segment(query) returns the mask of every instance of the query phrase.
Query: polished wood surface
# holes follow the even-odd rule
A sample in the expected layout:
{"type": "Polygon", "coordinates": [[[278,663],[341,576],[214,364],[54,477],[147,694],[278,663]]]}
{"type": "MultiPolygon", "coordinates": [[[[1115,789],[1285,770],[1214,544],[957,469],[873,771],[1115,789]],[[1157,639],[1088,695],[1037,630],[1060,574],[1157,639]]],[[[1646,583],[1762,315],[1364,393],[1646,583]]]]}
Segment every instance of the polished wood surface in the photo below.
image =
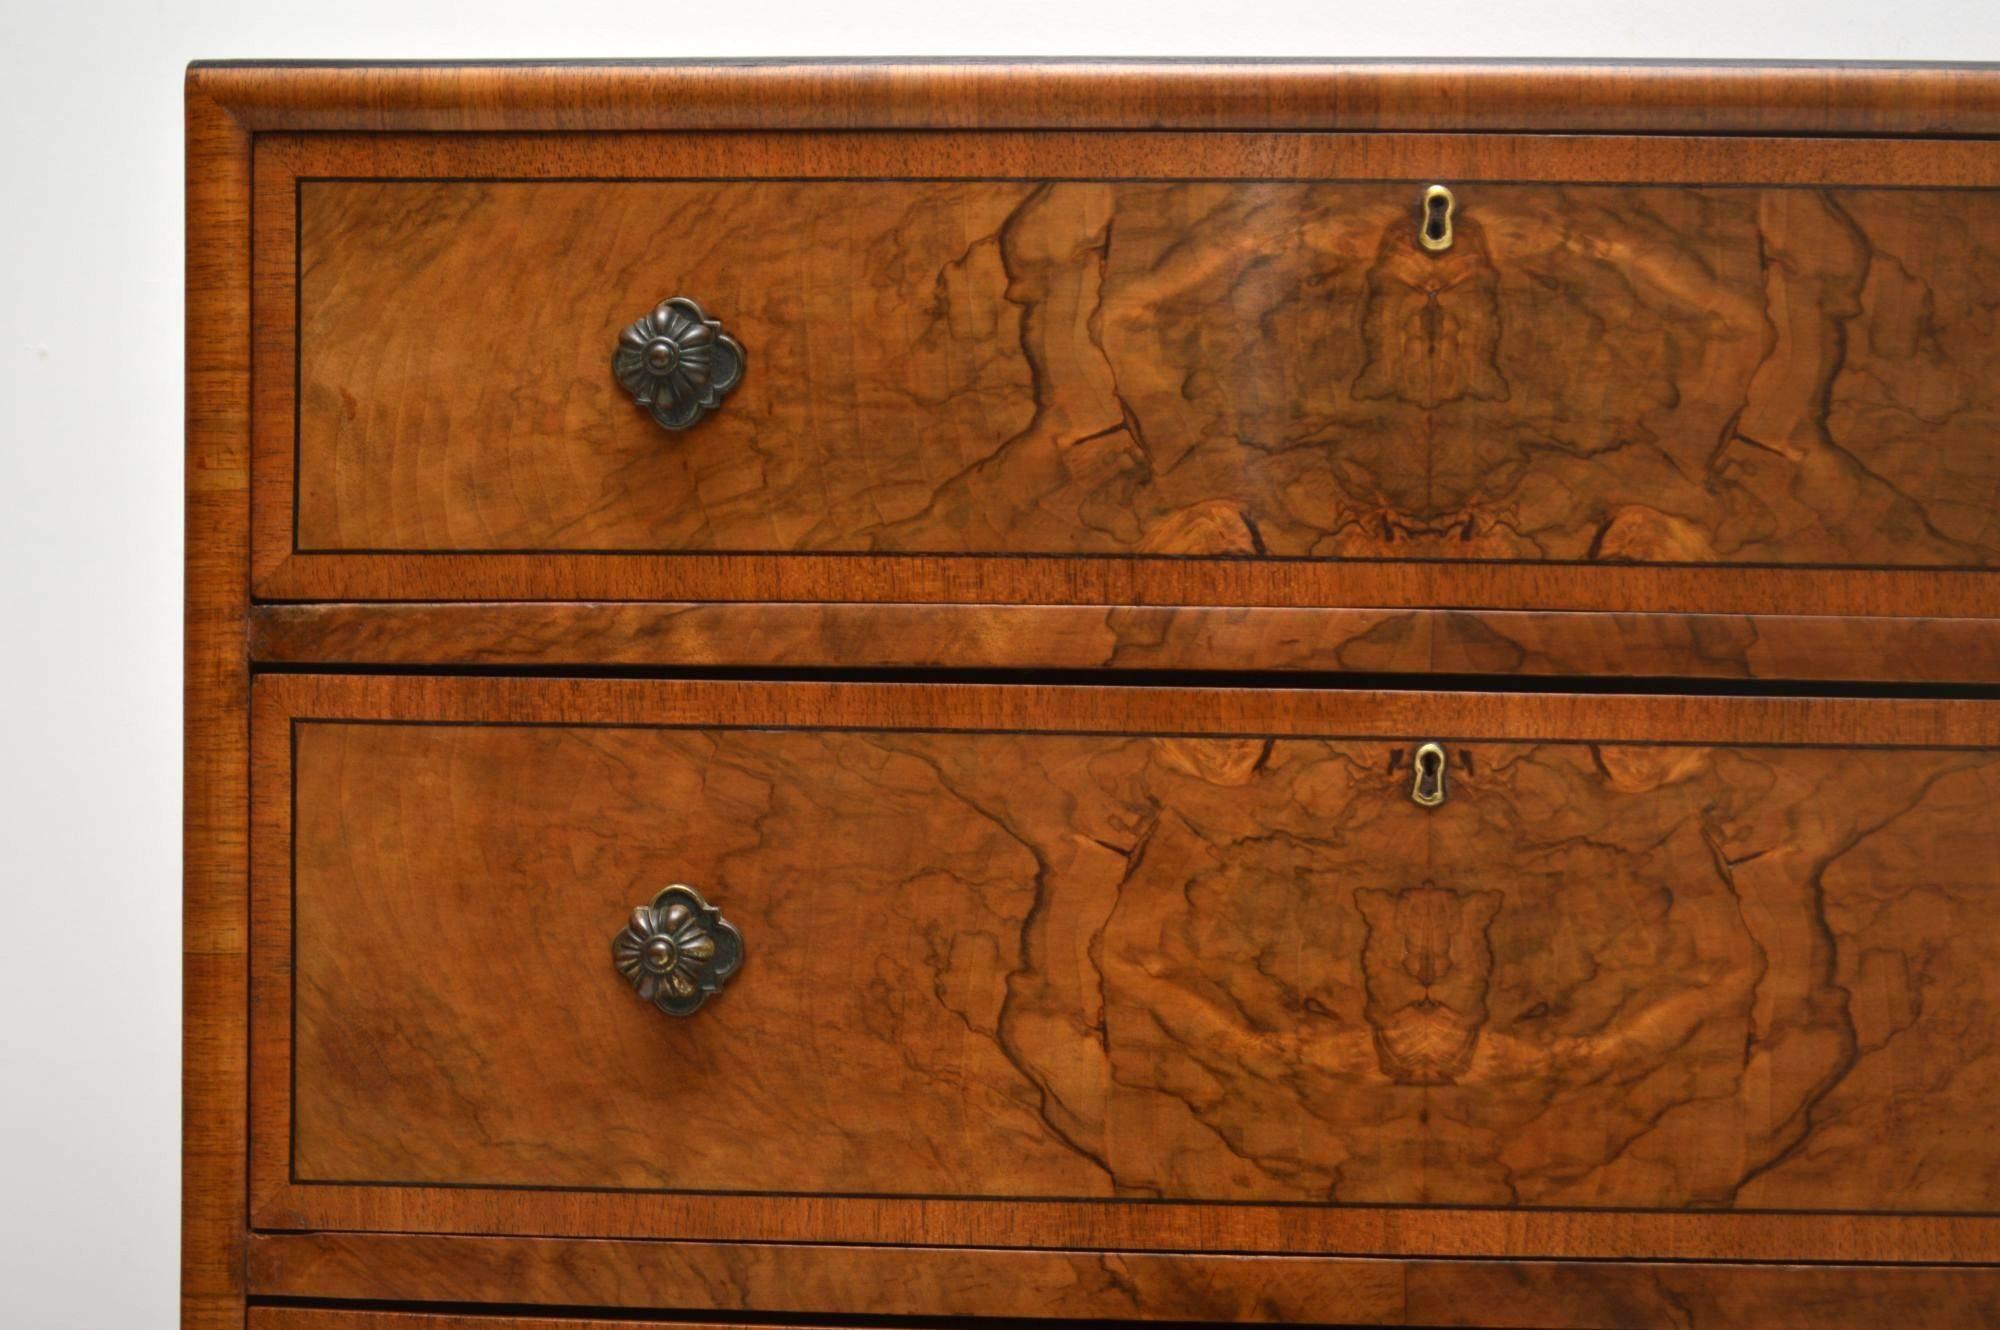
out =
{"type": "MultiPolygon", "coordinates": [[[[194,67],[188,75],[188,535],[183,1326],[203,1330],[417,1330],[867,1318],[1336,1321],[1433,1326],[1978,1326],[2000,1322],[2000,1189],[1983,1139],[1995,784],[2000,682],[1988,321],[2000,73],[1991,67],[940,61],[194,67]],[[760,438],[690,474],[713,514],[689,522],[647,454],[599,399],[605,366],[518,358],[577,315],[610,240],[585,217],[552,234],[544,200],[569,190],[678,202],[785,196],[823,244],[788,292],[775,227],[741,241],[760,257],[712,312],[759,329],[738,406],[761,412],[760,438]],[[754,922],[748,967],[693,1021],[671,1022],[616,987],[607,942],[626,910],[693,854],[726,912],[754,922]],[[433,345],[409,339],[418,304],[339,248],[343,227],[440,306],[473,290],[455,246],[521,198],[533,233],[490,229],[492,300],[433,345]],[[1434,675],[1433,688],[1055,687],[1057,669],[1434,675]],[[860,667],[1014,672],[1018,684],[826,684],[503,676],[860,667]],[[1393,247],[1395,198],[1437,179],[1460,192],[1461,244],[1427,268],[1393,247]],[[831,499],[773,555],[747,553],[748,491],[804,495],[803,465],[831,499]],[[1434,814],[1410,804],[1393,753],[1433,736],[1470,762],[1434,814]],[[685,1080],[726,1028],[771,1068],[684,1114],[685,1080]],[[867,549],[847,440],[867,420],[900,544],[867,549]],[[320,466],[329,439],[391,445],[394,481],[320,466]],[[1573,676],[1596,695],[1435,691],[1501,675],[1573,676]],[[539,529],[612,541],[586,554],[470,553],[539,529]],[[1867,683],[1866,697],[1728,696],[1736,681],[1867,683]],[[762,374],[811,358],[817,415],[805,423],[762,374]],[[356,513],[411,549],[314,552],[356,513]],[[762,1170],[779,1192],[688,1191],[690,1178],[762,1170]],[[343,334],[366,315],[409,354],[395,365],[343,334]],[[384,420],[366,372],[432,415],[384,420]],[[1333,427],[1378,443],[1313,471],[1333,427]],[[519,411],[447,369],[511,376],[519,411]],[[597,899],[618,916],[585,930],[563,903],[597,899]],[[831,305],[830,286],[859,275],[872,304],[831,305]],[[408,238],[437,242],[437,272],[410,271],[408,238]],[[1182,473],[1105,465],[1171,451],[1182,473]],[[1341,367],[1293,383],[1301,347],[1341,367]],[[392,211],[419,193],[457,218],[392,211]]],[[[626,209],[646,288],[688,279],[660,218],[626,209]]]]}
{"type": "Polygon", "coordinates": [[[441,1300],[470,1303],[512,1299],[558,1306],[728,1308],[793,1316],[858,1309],[884,1316],[1056,1317],[1066,1319],[1153,1319],[1401,1323],[1407,1270],[1401,1261],[945,1248],[402,1237],[361,1234],[264,1235],[251,1241],[251,1282],[258,1294],[375,1300],[414,1286],[441,1300]]]}
{"type": "Polygon", "coordinates": [[[1651,1262],[1515,1262],[1211,1256],[975,1249],[878,1248],[303,1234],[257,1236],[251,1243],[250,1287],[263,1294],[372,1299],[420,1286],[439,1298],[473,1303],[525,1296],[549,1305],[729,1307],[800,1316],[862,1305],[879,1315],[1157,1319],[1232,1322],[1331,1322],[1440,1327],[1535,1327],[1539,1330],[1701,1330],[1876,1330],[1885,1325],[1921,1325],[1946,1330],[1990,1325],[2000,1314],[2000,1270],[1971,1267],[1691,1266],[1651,1262]]]}
{"type": "Polygon", "coordinates": [[[571,62],[431,65],[293,62],[282,66],[203,63],[190,69],[190,80],[257,130],[382,131],[848,129],[1342,129],[1771,134],[1993,135],[2000,132],[2000,77],[1991,65],[1542,61],[1186,61],[1085,59],[1064,61],[905,61],[571,62]]]}
{"type": "MultiPolygon", "coordinates": [[[[769,558],[681,551],[663,556],[294,553],[294,339],[297,182],[328,176],[520,177],[773,175],[821,180],[888,175],[995,175],[1079,181],[1110,176],[1247,181],[1334,176],[1448,177],[1454,180],[1812,184],[1871,194],[1870,186],[2000,186],[2000,157],[1980,143],[1473,136],[865,135],[282,137],[259,141],[258,160],[257,589],[277,599],[805,599],[1424,606],[1730,613],[1836,613],[1989,616],[2000,612],[1992,575],[1631,564],[1598,560],[1582,565],[1264,560],[1221,554],[987,558],[846,550],[769,558]]],[[[1629,557],[1687,533],[1634,510],[1614,529],[1604,517],[1605,553],[1629,557]]],[[[530,453],[518,475],[485,470],[490,489],[547,488],[561,503],[568,481],[549,477],[550,454],[530,453]]],[[[443,523],[429,481],[395,491],[405,522],[443,523]]],[[[1840,486],[1815,483],[1780,507],[1843,510],[1840,486]]],[[[1774,360],[1811,377],[1804,360],[1818,333],[1800,327],[1774,360]]],[[[1229,526],[1196,517],[1160,538],[1201,545],[1229,526]]],[[[1765,377],[1759,393],[1780,416],[1798,406],[1765,377]]],[[[645,426],[670,459],[674,443],[632,411],[627,424],[645,426]]],[[[1749,470],[1792,465],[1754,448],[1749,470]]],[[[1893,308],[1878,277],[1868,298],[1875,309],[1893,308]]],[[[614,480],[604,501],[616,509],[627,477],[614,480]]],[[[1898,480],[1859,482],[1880,499],[1898,480]]],[[[753,354],[753,372],[735,398],[751,392],[763,362],[753,354]]],[[[1374,401],[1375,413],[1424,409],[1374,401]]],[[[591,410],[619,403],[605,386],[591,410]]],[[[726,490],[710,482],[709,497],[726,506],[726,490]]],[[[582,382],[610,384],[600,365],[582,382]]],[[[725,429],[726,409],[702,429],[725,429]]],[[[637,479],[660,466],[641,457],[637,479]]]]}
{"type": "Polygon", "coordinates": [[[1396,674],[1681,677],[1711,679],[1980,684],[2000,678],[2000,622],[1988,619],[1928,619],[1779,615],[1663,615],[1417,610],[1332,610],[1241,607],[977,606],[760,602],[709,604],[541,604],[266,605],[251,610],[252,659],[277,666],[403,665],[808,668],[826,667],[1341,672],[1396,674]]]}
{"type": "Polygon", "coordinates": [[[1410,803],[1409,742],[304,724],[295,728],[293,1177],[298,1181],[695,1191],[1902,1211],[1984,1211],[2000,1170],[1973,1126],[2000,1079],[1965,1040],[2000,993],[2000,941],[1980,912],[2000,884],[2000,758],[1989,752],[1453,744],[1449,802],[1430,814],[1410,803]],[[635,1003],[603,953],[630,910],[669,882],[694,883],[749,939],[751,970],[684,1026],[635,1003]],[[1949,1072],[1948,1083],[1917,1097],[1902,1086],[1949,1072]]]}
{"type": "Polygon", "coordinates": [[[266,602],[355,601],[817,601],[1323,608],[1444,608],[1686,615],[1846,615],[1951,619],[2000,617],[2000,573],[1902,570],[1886,572],[1679,566],[1497,564],[1219,559],[1007,558],[850,555],[633,555],[279,554],[255,587],[266,602]]]}
{"type": "Polygon", "coordinates": [[[1471,1261],[1423,1263],[1409,1272],[1404,1315],[1411,1326],[1489,1330],[1685,1330],[1832,1330],[1836,1327],[1869,1330],[1895,1325],[1973,1328],[2000,1322],[2000,1271],[1962,1267],[1876,1268],[1732,1266],[1702,1268],[1653,1263],[1502,1263],[1471,1261]]]}
{"type": "Polygon", "coordinates": [[[2000,161],[1989,139],[1728,136],[1673,134],[1528,134],[1447,128],[1432,132],[1188,132],[1164,129],[1059,135],[1029,130],[733,131],[701,133],[258,133],[255,148],[259,175],[312,179],[572,181],[917,180],[1374,182],[1451,180],[1503,184],[1990,188],[2000,176],[2000,161]]]}
{"type": "MultiPolygon", "coordinates": [[[[1995,886],[1990,803],[1997,715],[1991,704],[1058,688],[284,678],[259,682],[259,1184],[267,1222],[374,1226],[405,1195],[433,1227],[450,1210],[608,1233],[671,1212],[676,1234],[763,1237],[785,1206],[727,1193],[824,1189],[858,1198],[810,1212],[863,1224],[816,1237],[975,1240],[1000,1200],[933,1229],[938,1202],[863,1202],[866,1191],[1019,1196],[1885,1212],[1983,1212],[1990,1171],[1960,1127],[1981,1093],[1977,1060],[1951,1085],[1913,1099],[1895,1089],[1922,1067],[1965,1059],[1961,1028],[1982,1002],[1984,930],[1966,905],[1995,886]],[[668,1023],[624,992],[601,952],[631,904],[672,879],[698,883],[752,940],[745,974],[694,1020],[668,1023]],[[1457,755],[1447,806],[1427,814],[1407,799],[1409,745],[1443,735],[1457,755]],[[513,1196],[520,1185],[641,1189],[630,1198],[513,1196]],[[663,1103],[686,1128],[669,1158],[645,1134],[663,1103]],[[453,949],[434,940],[476,917],[482,944],[453,949]],[[719,1077],[695,1095],[672,1076],[686,1065],[719,1077]],[[1901,1154],[1906,1138],[1964,1143],[1901,1154]]],[[[1163,1236],[1198,1213],[1279,1250],[1378,1211],[1039,1205],[1029,1212],[1163,1236]]],[[[1703,1214],[1682,1231],[1738,1257],[1800,1239],[1798,1222],[1722,1225],[1703,1214]]],[[[1987,1221],[1926,1219],[1903,1235],[1905,1260],[1942,1236],[1980,1242],[1987,1221]]],[[[1816,1240],[1869,1241],[1870,1228],[1827,1214],[1816,1240]]]]}
{"type": "Polygon", "coordinates": [[[193,85],[186,96],[186,498],[183,821],[183,1014],[180,1322],[184,1330],[240,1330],[243,1324],[247,1130],[248,756],[247,568],[249,556],[250,137],[223,107],[193,85]]]}
{"type": "Polygon", "coordinates": [[[1414,186],[1271,183],[897,182],[537,183],[326,181],[301,186],[299,548],[309,550],[822,551],[1987,567],[2000,558],[2000,464],[1992,453],[2000,359],[1986,330],[2000,287],[1983,281],[1979,255],[2000,246],[2000,192],[1460,185],[1454,247],[1437,255],[1419,247],[1414,186]],[[711,420],[666,437],[604,372],[620,329],[666,293],[694,293],[751,352],[752,371],[711,420]]]}

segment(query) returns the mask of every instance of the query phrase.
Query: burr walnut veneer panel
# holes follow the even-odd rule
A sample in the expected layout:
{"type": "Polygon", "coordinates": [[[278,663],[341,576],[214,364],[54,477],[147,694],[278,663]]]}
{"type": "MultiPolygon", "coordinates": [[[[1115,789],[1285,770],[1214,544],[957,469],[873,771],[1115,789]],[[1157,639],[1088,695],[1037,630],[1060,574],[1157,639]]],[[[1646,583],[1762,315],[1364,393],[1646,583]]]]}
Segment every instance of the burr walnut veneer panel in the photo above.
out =
{"type": "MultiPolygon", "coordinates": [[[[568,1188],[638,1194],[1146,1201],[1963,1214],[1989,1210],[2000,1162],[1978,1124],[2000,1071],[1984,1031],[2000,937],[1985,908],[2000,888],[1996,745],[1921,741],[1940,720],[1984,734],[1991,704],[1822,703],[1816,743],[1783,742],[1800,709],[1776,699],[1681,710],[1666,699],[1541,699],[1538,709],[1464,697],[1021,688],[432,683],[298,678],[260,683],[258,799],[276,820],[259,855],[260,943],[290,961],[260,989],[266,1046],[290,1077],[261,1081],[259,1156],[309,1214],[315,1192],[353,1187],[568,1188]],[[744,933],[750,959],[729,988],[691,1019],[672,1022],[634,998],[610,965],[609,941],[633,906],[675,880],[697,885],[744,933]],[[1450,752],[1448,800],[1427,810],[1409,798],[1411,751],[1426,737],[1450,752]],[[1843,742],[1840,721],[1898,732],[1897,743],[1843,742]]],[[[878,1238],[840,1227],[833,1210],[822,1239],[878,1238]]]]}
{"type": "Polygon", "coordinates": [[[300,185],[299,547],[306,550],[819,551],[1980,566],[2000,561],[2000,340],[2000,192],[1462,184],[1453,248],[1439,255],[1420,247],[1413,185],[1244,181],[847,181],[553,182],[330,180],[300,185]],[[665,436],[614,384],[606,362],[622,326],[667,294],[695,295],[750,351],[751,374],[712,419],[682,436],[665,436]]]}
{"type": "Polygon", "coordinates": [[[258,589],[278,599],[770,599],[1255,604],[1988,616],[1997,612],[1991,317],[2000,160],[1976,143],[1341,134],[996,135],[272,136],[258,144],[258,589]],[[607,361],[619,329],[665,293],[695,295],[748,347],[750,371],[722,408],[688,433],[663,433],[618,390],[607,361]],[[1429,178],[1459,189],[1457,241],[1442,255],[1418,247],[1415,197],[1429,178]]]}

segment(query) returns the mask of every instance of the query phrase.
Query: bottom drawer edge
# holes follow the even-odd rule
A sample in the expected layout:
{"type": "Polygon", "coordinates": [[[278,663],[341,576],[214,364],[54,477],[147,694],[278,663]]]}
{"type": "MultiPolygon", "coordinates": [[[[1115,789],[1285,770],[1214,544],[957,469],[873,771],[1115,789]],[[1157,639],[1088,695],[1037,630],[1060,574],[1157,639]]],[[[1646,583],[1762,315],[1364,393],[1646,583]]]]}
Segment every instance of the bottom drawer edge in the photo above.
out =
{"type": "MultiPolygon", "coordinates": [[[[249,1308],[247,1330],[590,1330],[594,1327],[671,1326],[678,1330],[768,1330],[753,1321],[659,1320],[618,1316],[608,1319],[603,1316],[531,1313],[450,1312],[263,1305],[249,1308]]],[[[786,1321],[781,1330],[828,1330],[808,1322],[786,1321]]],[[[843,1320],[839,1330],[867,1330],[843,1320]]]]}
{"type": "Polygon", "coordinates": [[[1876,1265],[1374,1258],[1355,1256],[1248,1256],[1223,1254],[303,1233],[252,1237],[248,1284],[251,1297],[433,1304],[391,1314],[328,1307],[264,1306],[252,1315],[251,1330],[466,1330],[521,1324],[552,1329],[588,1325],[597,1308],[629,1323],[632,1312],[722,1313],[732,1325],[754,1324],[758,1315],[794,1319],[813,1315],[1088,1320],[1177,1320],[1574,1330],[1757,1326],[1766,1330],[1871,1330],[1885,1324],[1966,1327],[2000,1324],[2000,1266],[1876,1265]],[[520,1307],[549,1307],[522,1321],[520,1307]]]}

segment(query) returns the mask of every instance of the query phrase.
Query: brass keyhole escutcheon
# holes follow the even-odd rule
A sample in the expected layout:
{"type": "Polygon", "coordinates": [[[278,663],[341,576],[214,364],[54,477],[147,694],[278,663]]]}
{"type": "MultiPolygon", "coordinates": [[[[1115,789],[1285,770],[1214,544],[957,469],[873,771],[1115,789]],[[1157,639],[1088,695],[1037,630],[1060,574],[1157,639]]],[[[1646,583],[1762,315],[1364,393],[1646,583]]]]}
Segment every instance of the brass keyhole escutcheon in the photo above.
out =
{"type": "Polygon", "coordinates": [[[1418,806],[1429,808],[1440,806],[1446,799],[1446,754],[1442,745],[1434,741],[1424,743],[1417,749],[1413,763],[1414,775],[1411,797],[1418,806]]]}
{"type": "Polygon", "coordinates": [[[1432,185],[1424,191],[1420,224],[1420,242],[1427,251],[1440,252],[1449,249],[1453,242],[1453,214],[1455,210],[1455,198],[1451,190],[1442,185],[1432,185]]]}

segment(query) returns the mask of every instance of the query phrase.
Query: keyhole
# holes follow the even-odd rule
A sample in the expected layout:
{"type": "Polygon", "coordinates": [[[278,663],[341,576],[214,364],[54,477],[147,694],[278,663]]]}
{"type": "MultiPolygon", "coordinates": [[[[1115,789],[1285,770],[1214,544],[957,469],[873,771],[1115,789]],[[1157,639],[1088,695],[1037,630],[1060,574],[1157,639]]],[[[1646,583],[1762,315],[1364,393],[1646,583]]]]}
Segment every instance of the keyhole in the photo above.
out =
{"type": "Polygon", "coordinates": [[[1452,245],[1452,222],[1455,200],[1450,190],[1442,185],[1432,185],[1424,192],[1423,201],[1420,242],[1426,250],[1443,251],[1452,245]]]}
{"type": "Polygon", "coordinates": [[[1423,807],[1435,807],[1444,803],[1446,795],[1445,752],[1442,746],[1435,742],[1427,742],[1417,749],[1414,760],[1415,775],[1411,795],[1414,802],[1423,807]]]}

